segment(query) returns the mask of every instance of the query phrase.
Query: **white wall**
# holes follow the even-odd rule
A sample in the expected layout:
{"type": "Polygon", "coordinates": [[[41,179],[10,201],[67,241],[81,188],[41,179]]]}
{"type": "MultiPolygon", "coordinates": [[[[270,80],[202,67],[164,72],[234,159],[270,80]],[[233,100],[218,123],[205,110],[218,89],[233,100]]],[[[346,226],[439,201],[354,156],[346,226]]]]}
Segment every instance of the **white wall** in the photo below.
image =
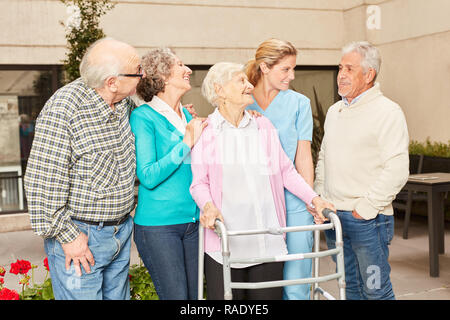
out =
{"type": "Polygon", "coordinates": [[[450,4],[449,0],[393,0],[384,2],[379,5],[381,10],[381,30],[367,30],[367,39],[379,48],[383,59],[379,80],[381,84],[382,91],[390,98],[400,104],[405,112],[411,139],[424,141],[429,137],[432,141],[450,142],[450,4]]]}

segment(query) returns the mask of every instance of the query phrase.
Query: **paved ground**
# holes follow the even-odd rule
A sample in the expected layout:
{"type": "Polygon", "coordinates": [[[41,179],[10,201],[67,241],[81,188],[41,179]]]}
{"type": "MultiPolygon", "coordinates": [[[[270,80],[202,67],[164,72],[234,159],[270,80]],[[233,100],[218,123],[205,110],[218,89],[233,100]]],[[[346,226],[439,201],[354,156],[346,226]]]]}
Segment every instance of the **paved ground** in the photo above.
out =
{"type": "MultiPolygon", "coordinates": [[[[403,220],[396,217],[395,230],[395,235],[390,248],[390,261],[392,269],[391,278],[397,299],[402,300],[450,300],[450,226],[446,225],[445,240],[445,254],[440,255],[440,277],[436,278],[429,277],[428,237],[426,220],[420,217],[413,217],[410,227],[409,238],[405,241],[402,237],[403,220]]],[[[37,282],[42,282],[46,273],[42,263],[45,255],[41,238],[34,235],[32,231],[20,231],[14,232],[0,233],[0,266],[4,266],[7,271],[5,278],[5,285],[11,289],[20,290],[19,277],[9,273],[9,264],[19,259],[25,259],[39,266],[34,275],[37,282]]],[[[321,275],[333,272],[335,266],[330,257],[321,259],[321,275]]],[[[321,284],[324,289],[337,297],[337,280],[321,284]]],[[[132,265],[139,262],[139,258],[133,242],[131,261],[132,265]]],[[[322,238],[321,246],[325,248],[325,244],[322,238]]]]}

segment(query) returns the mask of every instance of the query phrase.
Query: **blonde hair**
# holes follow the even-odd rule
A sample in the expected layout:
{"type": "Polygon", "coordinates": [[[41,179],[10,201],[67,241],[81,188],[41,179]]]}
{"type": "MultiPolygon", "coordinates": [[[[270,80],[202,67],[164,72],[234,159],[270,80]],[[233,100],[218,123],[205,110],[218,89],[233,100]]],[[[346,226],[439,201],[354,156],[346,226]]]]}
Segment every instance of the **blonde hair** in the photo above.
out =
{"type": "Polygon", "coordinates": [[[245,72],[248,78],[250,83],[255,86],[261,77],[260,64],[263,62],[270,68],[277,64],[280,60],[287,56],[293,55],[297,56],[297,50],[290,42],[273,38],[272,38],[265,41],[259,45],[257,49],[255,54],[255,58],[248,61],[245,66],[245,72]]]}
{"type": "Polygon", "coordinates": [[[202,83],[201,92],[207,101],[215,107],[219,107],[219,98],[215,89],[215,84],[222,86],[232,79],[235,74],[239,72],[243,72],[243,65],[241,64],[229,62],[220,62],[213,65],[209,70],[202,83]]]}

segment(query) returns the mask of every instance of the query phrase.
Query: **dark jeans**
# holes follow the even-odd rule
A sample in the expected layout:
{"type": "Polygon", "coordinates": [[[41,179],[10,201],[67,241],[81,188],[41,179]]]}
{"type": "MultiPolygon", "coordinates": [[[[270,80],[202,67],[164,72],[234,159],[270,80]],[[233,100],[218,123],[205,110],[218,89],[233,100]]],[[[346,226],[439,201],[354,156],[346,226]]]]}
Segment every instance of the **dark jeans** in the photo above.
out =
{"type": "Polygon", "coordinates": [[[198,249],[198,222],[196,223],[191,223],[161,226],[144,226],[135,224],[134,238],[139,254],[150,274],[160,300],[176,300],[197,299],[198,249]]]}
{"type": "MultiPolygon", "coordinates": [[[[395,297],[390,279],[390,273],[391,269],[388,260],[389,254],[389,250],[388,246],[393,238],[394,228],[394,217],[380,214],[375,218],[370,220],[362,220],[354,218],[350,211],[336,211],[341,222],[343,234],[346,289],[347,300],[393,300],[395,297]]],[[[336,242],[334,230],[325,230],[328,249],[335,248],[335,242],[336,242]]]]}
{"type": "MultiPolygon", "coordinates": [[[[274,281],[283,279],[283,262],[275,262],[271,263],[266,263],[244,268],[231,268],[231,280],[234,282],[251,282],[274,281]]],[[[207,300],[224,300],[223,267],[208,255],[205,252],[204,259],[204,266],[206,281],[206,288],[207,300]]],[[[254,289],[232,289],[233,300],[281,300],[283,296],[283,287],[274,287],[276,288],[254,289]]]]}

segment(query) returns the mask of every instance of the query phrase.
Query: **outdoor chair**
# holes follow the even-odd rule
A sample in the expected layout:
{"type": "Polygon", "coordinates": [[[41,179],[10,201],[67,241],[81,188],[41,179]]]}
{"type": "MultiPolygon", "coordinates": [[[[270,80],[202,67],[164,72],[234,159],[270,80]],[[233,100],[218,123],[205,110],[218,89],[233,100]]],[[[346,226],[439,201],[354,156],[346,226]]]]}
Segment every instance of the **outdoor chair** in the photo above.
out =
{"type": "MultiPolygon", "coordinates": [[[[405,210],[405,217],[403,229],[403,239],[408,239],[408,230],[410,221],[412,204],[413,201],[427,201],[427,194],[419,192],[414,192],[404,187],[397,195],[395,200],[393,202],[393,207],[398,210],[405,210]]],[[[410,158],[410,174],[418,174],[422,173],[424,156],[419,154],[418,162],[414,161],[410,158]]]]}

